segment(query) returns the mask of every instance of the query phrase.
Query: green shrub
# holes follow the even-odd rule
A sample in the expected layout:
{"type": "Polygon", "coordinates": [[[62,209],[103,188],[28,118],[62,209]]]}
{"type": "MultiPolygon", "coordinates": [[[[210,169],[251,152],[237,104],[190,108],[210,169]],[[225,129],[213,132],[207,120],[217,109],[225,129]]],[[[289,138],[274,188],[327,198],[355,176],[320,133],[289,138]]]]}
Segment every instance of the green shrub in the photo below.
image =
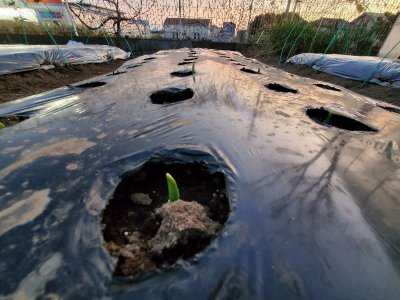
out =
{"type": "Polygon", "coordinates": [[[384,40],[389,31],[387,27],[391,25],[373,26],[369,28],[365,26],[358,26],[347,23],[344,26],[339,19],[337,23],[328,27],[315,23],[308,22],[300,18],[284,19],[281,18],[274,23],[269,23],[263,27],[260,24],[260,19],[252,28],[253,35],[249,37],[248,43],[252,44],[250,54],[257,56],[279,56],[284,60],[293,55],[301,53],[331,53],[357,55],[376,55],[384,40]]]}

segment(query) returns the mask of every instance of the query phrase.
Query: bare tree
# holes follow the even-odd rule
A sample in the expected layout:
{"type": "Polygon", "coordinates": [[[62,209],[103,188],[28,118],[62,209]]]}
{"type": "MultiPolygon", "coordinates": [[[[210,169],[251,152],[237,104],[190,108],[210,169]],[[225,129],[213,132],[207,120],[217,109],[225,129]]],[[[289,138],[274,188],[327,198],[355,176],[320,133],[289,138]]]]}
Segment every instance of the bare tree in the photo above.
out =
{"type": "Polygon", "coordinates": [[[95,30],[99,29],[110,23],[111,23],[115,33],[118,37],[122,37],[122,25],[130,23],[135,23],[141,16],[146,14],[153,8],[156,3],[156,0],[147,0],[144,4],[142,0],[133,1],[131,0],[95,0],[94,4],[81,2],[70,3],[70,8],[73,15],[88,29],[95,30]]]}

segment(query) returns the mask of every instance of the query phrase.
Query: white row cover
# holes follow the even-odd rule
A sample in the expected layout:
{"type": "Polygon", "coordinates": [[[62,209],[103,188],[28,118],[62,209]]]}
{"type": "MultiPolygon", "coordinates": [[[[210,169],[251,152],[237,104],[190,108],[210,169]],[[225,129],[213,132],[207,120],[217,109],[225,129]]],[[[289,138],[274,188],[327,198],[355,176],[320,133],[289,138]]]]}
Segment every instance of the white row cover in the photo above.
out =
{"type": "Polygon", "coordinates": [[[302,53],[289,58],[288,62],[295,64],[307,65],[318,71],[345,78],[355,80],[362,81],[370,79],[371,82],[384,86],[388,86],[393,88],[400,89],[400,63],[390,59],[384,59],[382,62],[382,58],[369,56],[357,56],[334,54],[328,54],[302,53]]]}
{"type": "Polygon", "coordinates": [[[76,64],[99,63],[105,62],[117,59],[125,59],[129,57],[129,53],[119,48],[105,45],[83,45],[85,44],[70,41],[67,45],[59,45],[59,47],[48,45],[0,45],[0,75],[51,67],[69,64],[76,64]]]}

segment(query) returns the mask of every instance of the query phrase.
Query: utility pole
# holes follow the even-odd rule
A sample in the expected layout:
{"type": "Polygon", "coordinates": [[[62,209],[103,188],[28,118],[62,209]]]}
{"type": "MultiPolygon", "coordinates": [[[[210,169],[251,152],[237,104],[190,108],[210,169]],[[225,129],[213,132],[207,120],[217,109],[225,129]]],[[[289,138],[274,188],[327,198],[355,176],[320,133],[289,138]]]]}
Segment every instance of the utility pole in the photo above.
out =
{"type": "Polygon", "coordinates": [[[289,10],[290,10],[291,2],[293,0],[288,0],[287,5],[286,11],[285,14],[285,18],[289,17],[288,16],[289,10]]]}
{"type": "Polygon", "coordinates": [[[74,19],[73,20],[72,16],[70,12],[70,8],[68,2],[68,0],[64,0],[64,3],[66,10],[67,13],[71,23],[75,36],[79,36],[78,33],[78,32],[74,19]]]}
{"type": "Polygon", "coordinates": [[[293,16],[295,14],[298,2],[299,1],[295,0],[294,6],[293,9],[293,16]]]}
{"type": "Polygon", "coordinates": [[[250,6],[249,9],[249,17],[247,27],[247,33],[249,33],[249,28],[251,20],[252,14],[253,4],[253,0],[251,0],[250,6]]]}
{"type": "Polygon", "coordinates": [[[300,0],[295,0],[295,2],[293,10],[293,16],[296,12],[296,10],[302,1],[300,0]]]}
{"type": "Polygon", "coordinates": [[[181,10],[182,10],[181,7],[181,0],[179,0],[179,24],[180,30],[178,38],[181,40],[182,39],[183,29],[182,25],[181,10]]]}

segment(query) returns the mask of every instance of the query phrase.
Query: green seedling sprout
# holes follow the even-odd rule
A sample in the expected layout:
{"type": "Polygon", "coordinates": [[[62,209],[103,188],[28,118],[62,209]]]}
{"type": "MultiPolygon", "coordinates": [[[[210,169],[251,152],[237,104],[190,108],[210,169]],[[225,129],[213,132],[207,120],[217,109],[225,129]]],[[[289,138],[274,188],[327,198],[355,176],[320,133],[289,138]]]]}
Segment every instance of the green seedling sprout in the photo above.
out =
{"type": "Polygon", "coordinates": [[[195,61],[193,61],[192,68],[192,73],[195,74],[195,61]]]}
{"type": "Polygon", "coordinates": [[[175,180],[169,173],[166,173],[166,177],[168,190],[168,202],[172,202],[178,200],[180,197],[179,189],[175,180]]]}
{"type": "Polygon", "coordinates": [[[324,119],[324,123],[329,125],[330,122],[333,115],[332,112],[329,112],[325,120],[324,119]]]}
{"type": "Polygon", "coordinates": [[[0,122],[0,129],[2,129],[6,127],[4,123],[0,122]]]}
{"type": "Polygon", "coordinates": [[[258,68],[258,74],[261,74],[260,68],[258,68]]]}

